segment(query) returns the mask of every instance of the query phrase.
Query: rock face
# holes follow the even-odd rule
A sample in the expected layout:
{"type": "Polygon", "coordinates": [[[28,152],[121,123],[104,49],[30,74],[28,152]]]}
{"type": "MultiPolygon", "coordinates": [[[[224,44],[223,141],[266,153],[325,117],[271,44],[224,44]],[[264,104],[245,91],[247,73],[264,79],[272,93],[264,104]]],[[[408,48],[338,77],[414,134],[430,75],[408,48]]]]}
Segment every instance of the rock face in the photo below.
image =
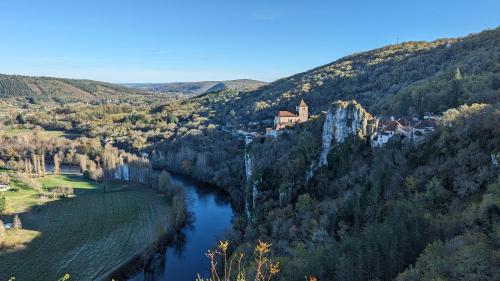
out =
{"type": "Polygon", "coordinates": [[[245,182],[245,193],[244,191],[245,197],[245,201],[244,199],[245,205],[245,212],[247,216],[247,218],[251,218],[250,204],[247,193],[248,193],[249,187],[253,185],[253,159],[249,152],[245,150],[245,156],[244,154],[245,162],[245,175],[246,173],[245,182]]]}
{"type": "Polygon", "coordinates": [[[353,100],[351,101],[334,101],[327,112],[322,133],[322,150],[318,161],[314,161],[311,165],[306,177],[307,181],[311,179],[317,169],[328,164],[327,157],[333,143],[343,143],[348,137],[355,136],[362,138],[371,137],[376,131],[378,124],[377,119],[374,118],[357,102],[353,100]]]}
{"type": "Polygon", "coordinates": [[[251,211],[255,210],[257,195],[258,197],[258,191],[257,186],[259,181],[254,179],[253,175],[254,173],[254,168],[253,157],[248,150],[248,146],[252,143],[252,138],[248,136],[245,139],[245,153],[244,157],[245,163],[245,175],[246,173],[245,182],[245,190],[244,194],[245,198],[244,203],[245,201],[245,212],[248,219],[252,218],[251,211]],[[251,197],[251,203],[249,198],[249,197],[251,197]]]}

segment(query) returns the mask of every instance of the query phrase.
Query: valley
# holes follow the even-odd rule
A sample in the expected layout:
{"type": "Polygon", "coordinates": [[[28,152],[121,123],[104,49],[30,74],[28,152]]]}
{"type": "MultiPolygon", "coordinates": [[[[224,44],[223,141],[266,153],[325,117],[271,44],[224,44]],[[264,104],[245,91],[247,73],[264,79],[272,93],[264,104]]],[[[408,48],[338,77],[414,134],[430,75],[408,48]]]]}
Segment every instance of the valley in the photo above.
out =
{"type": "Polygon", "coordinates": [[[134,280],[196,280],[196,273],[209,278],[210,261],[203,254],[212,247],[232,258],[245,256],[239,268],[256,277],[254,255],[270,254],[265,273],[277,280],[297,281],[310,280],[495,280],[499,278],[500,190],[500,28],[496,28],[459,38],[441,39],[430,42],[405,42],[347,56],[325,65],[270,83],[242,80],[193,84],[128,84],[124,87],[97,81],[0,75],[1,118],[0,125],[0,183],[10,188],[2,192],[1,220],[13,223],[15,214],[22,218],[23,228],[7,229],[0,251],[0,280],[15,276],[17,280],[56,280],[67,273],[75,280],[100,280],[121,273],[120,278],[134,280]],[[148,246],[131,272],[123,273],[119,265],[148,246]],[[63,169],[63,165],[76,167],[76,173],[63,169]],[[150,246],[165,240],[172,243],[161,246],[150,246]]]}
{"type": "Polygon", "coordinates": [[[124,86],[134,89],[139,89],[144,91],[164,93],[179,94],[190,96],[195,96],[219,91],[225,89],[235,90],[239,91],[256,89],[267,84],[266,82],[247,79],[236,79],[238,80],[216,81],[188,82],[158,83],[132,83],[124,84],[124,86]]]}

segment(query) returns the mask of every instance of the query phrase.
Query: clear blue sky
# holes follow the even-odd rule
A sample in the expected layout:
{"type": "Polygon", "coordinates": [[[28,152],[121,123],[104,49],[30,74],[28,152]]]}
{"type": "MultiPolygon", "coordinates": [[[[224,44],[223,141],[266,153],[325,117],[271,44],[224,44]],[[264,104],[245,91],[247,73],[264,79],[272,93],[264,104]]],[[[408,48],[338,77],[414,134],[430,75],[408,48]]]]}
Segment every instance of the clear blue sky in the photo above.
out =
{"type": "Polygon", "coordinates": [[[1,0],[0,5],[0,73],[84,78],[114,82],[166,82],[250,78],[270,81],[321,65],[357,51],[367,50],[400,41],[417,40],[433,40],[437,38],[462,36],[500,25],[500,0],[474,0],[365,1],[269,0],[230,0],[176,1],[144,0],[140,1],[118,0],[43,0],[1,0]]]}

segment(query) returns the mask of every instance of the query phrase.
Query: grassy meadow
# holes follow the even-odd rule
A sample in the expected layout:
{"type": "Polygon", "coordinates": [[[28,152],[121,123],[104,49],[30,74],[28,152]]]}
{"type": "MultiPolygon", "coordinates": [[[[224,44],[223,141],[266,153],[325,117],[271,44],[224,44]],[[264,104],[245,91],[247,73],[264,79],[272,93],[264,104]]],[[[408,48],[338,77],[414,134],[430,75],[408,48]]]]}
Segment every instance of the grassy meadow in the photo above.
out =
{"type": "Polygon", "coordinates": [[[75,196],[40,203],[37,190],[27,188],[21,183],[14,180],[9,184],[17,190],[4,192],[0,195],[5,197],[7,202],[7,215],[3,217],[5,222],[10,222],[13,213],[21,213],[24,228],[18,230],[8,229],[6,244],[16,244],[16,247],[0,251],[0,280],[6,280],[13,276],[18,280],[57,280],[66,273],[71,275],[72,280],[95,280],[158,238],[166,224],[166,205],[159,194],[149,188],[122,182],[94,183],[79,175],[62,174],[64,175],[51,175],[37,179],[42,184],[42,190],[63,186],[72,187],[75,192],[75,196]],[[104,192],[104,184],[107,192],[104,192]]]}
{"type": "MultiPolygon", "coordinates": [[[[33,135],[33,131],[32,129],[20,128],[6,128],[1,130],[0,131],[0,135],[7,136],[5,137],[26,136],[31,136],[33,135]]],[[[41,130],[40,133],[40,137],[46,139],[62,137],[66,137],[71,138],[79,136],[78,134],[71,134],[63,131],[57,130],[41,130]]]]}
{"type": "MultiPolygon", "coordinates": [[[[12,214],[25,212],[34,206],[37,206],[41,204],[39,198],[40,191],[29,187],[23,182],[13,177],[9,185],[12,190],[10,191],[0,192],[0,197],[4,197],[6,200],[6,214],[12,214]]],[[[90,181],[81,175],[65,174],[61,175],[49,175],[35,180],[41,183],[42,190],[48,190],[55,187],[72,187],[77,195],[92,192],[96,192],[102,189],[102,183],[98,184],[90,181]]],[[[120,182],[108,184],[111,187],[108,189],[119,188],[120,182]]],[[[7,173],[7,170],[1,170],[0,172],[7,173]]],[[[127,187],[126,183],[123,187],[127,187]]]]}

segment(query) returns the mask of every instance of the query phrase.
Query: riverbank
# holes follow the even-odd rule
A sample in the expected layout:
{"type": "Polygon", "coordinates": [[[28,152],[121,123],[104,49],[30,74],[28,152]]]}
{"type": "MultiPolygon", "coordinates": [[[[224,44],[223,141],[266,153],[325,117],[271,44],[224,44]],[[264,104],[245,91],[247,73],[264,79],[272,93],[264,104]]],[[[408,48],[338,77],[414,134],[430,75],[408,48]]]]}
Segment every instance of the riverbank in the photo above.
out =
{"type": "Polygon", "coordinates": [[[166,249],[174,240],[173,235],[174,237],[174,232],[169,232],[164,235],[157,241],[151,244],[146,246],[139,250],[134,254],[107,272],[95,279],[98,280],[126,280],[128,279],[150,265],[152,261],[157,254],[164,254],[166,249]]]}
{"type": "MultiPolygon", "coordinates": [[[[137,281],[152,280],[156,281],[177,280],[195,280],[197,273],[204,275],[208,274],[208,261],[205,255],[206,251],[214,247],[218,240],[223,238],[225,234],[231,227],[234,213],[230,203],[229,197],[225,192],[207,184],[202,183],[185,176],[173,174],[172,183],[185,190],[188,210],[191,216],[189,223],[173,236],[167,236],[164,241],[156,244],[156,251],[142,258],[142,266],[141,270],[132,275],[125,274],[120,276],[129,276],[128,281],[137,281]]],[[[132,259],[130,263],[124,265],[123,269],[125,273],[131,267],[141,265],[141,261],[132,259]]]]}

